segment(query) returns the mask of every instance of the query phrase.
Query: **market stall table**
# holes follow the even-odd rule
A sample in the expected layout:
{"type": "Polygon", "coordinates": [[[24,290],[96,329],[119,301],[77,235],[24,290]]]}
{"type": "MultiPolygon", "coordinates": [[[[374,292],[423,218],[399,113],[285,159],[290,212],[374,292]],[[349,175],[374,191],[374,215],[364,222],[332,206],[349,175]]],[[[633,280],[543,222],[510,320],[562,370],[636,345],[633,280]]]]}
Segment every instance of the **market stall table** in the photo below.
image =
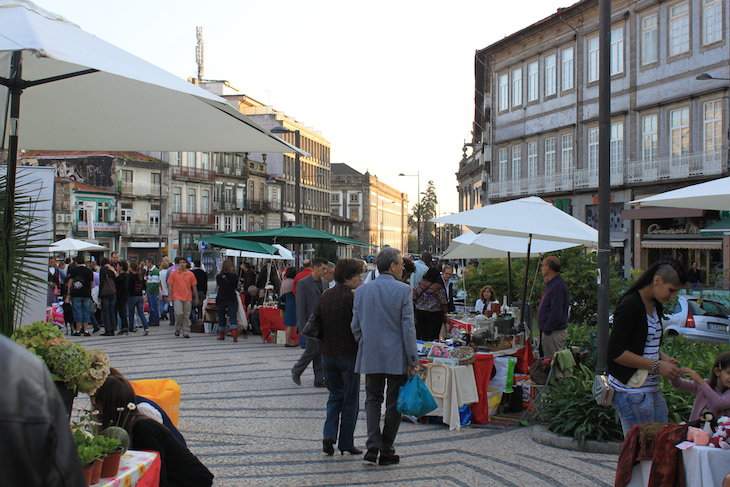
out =
{"type": "MultiPolygon", "coordinates": [[[[280,315],[280,311],[277,307],[271,306],[262,306],[258,307],[261,327],[261,332],[265,342],[275,342],[275,339],[272,340],[272,331],[285,330],[284,320],[280,315]]],[[[299,337],[295,328],[292,335],[293,342],[299,343],[299,337]]]]}
{"type": "Polygon", "coordinates": [[[91,487],[159,487],[160,477],[161,461],[158,452],[140,451],[128,450],[121,458],[119,471],[116,477],[102,478],[100,482],[91,487]]]}

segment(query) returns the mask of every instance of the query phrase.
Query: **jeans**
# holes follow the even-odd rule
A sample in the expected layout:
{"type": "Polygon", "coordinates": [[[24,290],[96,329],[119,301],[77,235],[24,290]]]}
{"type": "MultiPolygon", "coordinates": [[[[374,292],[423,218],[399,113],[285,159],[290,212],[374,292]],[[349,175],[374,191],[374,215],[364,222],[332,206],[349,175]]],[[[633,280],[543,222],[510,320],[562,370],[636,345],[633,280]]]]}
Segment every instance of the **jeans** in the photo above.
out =
{"type": "Polygon", "coordinates": [[[366,387],[367,397],[365,406],[366,412],[368,438],[366,442],[366,449],[377,448],[382,454],[389,455],[394,454],[393,444],[398,431],[401,420],[401,413],[397,411],[397,401],[400,389],[407,382],[407,375],[377,374],[366,374],[366,387]],[[382,432],[380,426],[381,410],[386,384],[387,382],[387,392],[385,396],[386,412],[382,432]]]}
{"type": "Polygon", "coordinates": [[[149,322],[152,323],[159,324],[160,319],[159,314],[159,295],[157,294],[148,293],[147,298],[149,305],[150,312],[149,315],[149,322]]]}
{"type": "Polygon", "coordinates": [[[340,451],[348,450],[354,447],[354,432],[356,425],[359,407],[360,374],[354,372],[356,356],[332,356],[322,355],[322,361],[327,387],[330,393],[326,408],[326,419],[323,431],[323,437],[328,437],[336,440],[340,451]]]}
{"type": "Polygon", "coordinates": [[[134,329],[135,317],[135,309],[142,323],[144,330],[148,330],[148,323],[144,313],[144,296],[130,296],[128,299],[127,307],[129,315],[129,322],[130,330],[134,329]]]}
{"type": "Polygon", "coordinates": [[[160,310],[162,314],[164,314],[168,313],[169,306],[168,301],[168,296],[166,295],[160,295],[160,310]]]}
{"type": "Polygon", "coordinates": [[[117,298],[116,294],[111,296],[101,298],[102,320],[106,333],[114,333],[117,325],[117,308],[116,306],[117,298]]]}
{"type": "Polygon", "coordinates": [[[190,331],[190,319],[189,319],[192,307],[192,301],[187,301],[176,300],[172,302],[175,315],[175,327],[176,333],[179,333],[182,329],[184,336],[189,335],[190,331]]]}
{"type": "Polygon", "coordinates": [[[72,297],[73,315],[76,323],[89,323],[91,320],[91,297],[72,297]]]}
{"type": "Polygon", "coordinates": [[[622,429],[625,436],[633,425],[648,422],[668,422],[668,410],[666,402],[661,391],[641,393],[634,393],[619,391],[615,391],[613,400],[613,404],[617,411],[621,420],[622,429]]]}
{"type": "Polygon", "coordinates": [[[127,315],[128,311],[127,306],[128,302],[128,298],[120,299],[117,295],[117,300],[116,305],[118,313],[118,323],[120,331],[125,330],[132,332],[135,328],[130,327],[130,323],[127,315]]]}
{"type": "Polygon", "coordinates": [[[226,323],[226,312],[228,315],[231,329],[237,329],[237,302],[232,301],[230,302],[225,302],[217,303],[218,323],[218,331],[223,332],[225,331],[226,323]]]}

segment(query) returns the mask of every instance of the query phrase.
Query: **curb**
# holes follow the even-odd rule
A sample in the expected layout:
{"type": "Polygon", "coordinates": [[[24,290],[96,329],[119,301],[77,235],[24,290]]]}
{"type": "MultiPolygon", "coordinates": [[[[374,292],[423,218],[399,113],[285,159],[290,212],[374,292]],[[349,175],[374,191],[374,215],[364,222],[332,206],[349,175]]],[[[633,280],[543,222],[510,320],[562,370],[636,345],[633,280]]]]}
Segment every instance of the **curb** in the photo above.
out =
{"type": "Polygon", "coordinates": [[[548,428],[542,425],[534,425],[531,433],[533,441],[544,445],[562,449],[594,453],[618,455],[622,446],[622,442],[613,441],[609,442],[600,442],[591,440],[587,441],[585,449],[581,448],[578,442],[572,437],[560,436],[548,430],[548,428]]]}

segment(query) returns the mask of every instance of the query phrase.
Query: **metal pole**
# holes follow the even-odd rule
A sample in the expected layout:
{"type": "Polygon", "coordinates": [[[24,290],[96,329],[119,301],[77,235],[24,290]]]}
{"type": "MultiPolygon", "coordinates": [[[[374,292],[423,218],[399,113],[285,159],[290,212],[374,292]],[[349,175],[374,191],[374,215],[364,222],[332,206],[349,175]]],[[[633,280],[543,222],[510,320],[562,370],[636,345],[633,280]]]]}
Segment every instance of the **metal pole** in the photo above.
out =
{"type": "MultiPolygon", "coordinates": [[[[529,263],[531,249],[532,235],[533,234],[529,234],[527,244],[527,253],[526,260],[525,273],[523,287],[522,300],[521,317],[521,321],[519,329],[526,331],[526,339],[528,343],[532,335],[532,329],[525,330],[525,315],[527,299],[528,276],[529,272],[530,262],[529,263]]],[[[506,306],[509,306],[509,303],[505,303],[506,306]]]]}
{"type": "Polygon", "coordinates": [[[599,243],[598,256],[598,285],[597,308],[598,317],[597,330],[597,350],[596,373],[604,373],[607,368],[608,319],[610,271],[610,228],[609,224],[610,214],[610,98],[610,44],[611,0],[599,0],[599,144],[598,179],[599,183],[598,222],[599,243]]]}
{"type": "Polygon", "coordinates": [[[420,254],[422,246],[421,245],[421,218],[422,210],[420,193],[420,169],[417,172],[417,192],[418,215],[417,221],[418,225],[417,230],[417,241],[418,243],[416,252],[420,254]]]}
{"type": "MultiPolygon", "coordinates": [[[[299,152],[296,152],[295,157],[295,224],[299,224],[302,223],[301,213],[300,215],[301,207],[301,171],[300,156],[299,152]]],[[[301,135],[299,130],[295,130],[295,144],[298,149],[300,149],[301,141],[301,135]]]]}

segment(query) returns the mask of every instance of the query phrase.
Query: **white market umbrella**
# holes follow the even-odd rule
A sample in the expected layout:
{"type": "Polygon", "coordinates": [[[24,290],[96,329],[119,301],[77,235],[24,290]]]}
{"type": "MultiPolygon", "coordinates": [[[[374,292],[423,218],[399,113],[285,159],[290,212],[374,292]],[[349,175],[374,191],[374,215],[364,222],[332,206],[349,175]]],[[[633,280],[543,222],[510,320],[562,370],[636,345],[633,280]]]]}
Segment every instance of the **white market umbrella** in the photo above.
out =
{"type": "MultiPolygon", "coordinates": [[[[226,249],[224,253],[227,256],[233,257],[270,259],[277,260],[294,260],[292,253],[287,249],[282,247],[283,251],[279,249],[279,253],[275,254],[269,254],[231,249],[226,249]]],[[[276,244],[274,247],[278,247],[276,244]]]]}
{"type": "Polygon", "coordinates": [[[649,197],[632,201],[628,204],[644,207],[667,207],[725,211],[730,211],[730,177],[725,177],[654,195],[649,197]]]}
{"type": "Polygon", "coordinates": [[[527,285],[529,270],[529,259],[533,239],[562,242],[598,247],[598,231],[547,202],[541,198],[533,196],[491,205],[430,220],[433,222],[455,224],[466,226],[476,233],[492,235],[497,235],[526,238],[526,267],[523,287],[522,300],[523,306],[521,316],[524,324],[525,309],[527,300],[527,285]]]}
{"type": "Polygon", "coordinates": [[[61,252],[97,250],[104,250],[106,247],[82,240],[71,238],[66,238],[53,243],[49,247],[49,251],[54,252],[61,252]]]}
{"type": "MultiPolygon", "coordinates": [[[[469,231],[453,239],[451,244],[442,258],[457,259],[471,259],[517,257],[526,257],[527,237],[512,237],[500,235],[479,234],[469,231]]],[[[548,252],[569,248],[578,245],[571,242],[561,242],[537,239],[533,238],[531,252],[542,254],[548,252]]]]}

